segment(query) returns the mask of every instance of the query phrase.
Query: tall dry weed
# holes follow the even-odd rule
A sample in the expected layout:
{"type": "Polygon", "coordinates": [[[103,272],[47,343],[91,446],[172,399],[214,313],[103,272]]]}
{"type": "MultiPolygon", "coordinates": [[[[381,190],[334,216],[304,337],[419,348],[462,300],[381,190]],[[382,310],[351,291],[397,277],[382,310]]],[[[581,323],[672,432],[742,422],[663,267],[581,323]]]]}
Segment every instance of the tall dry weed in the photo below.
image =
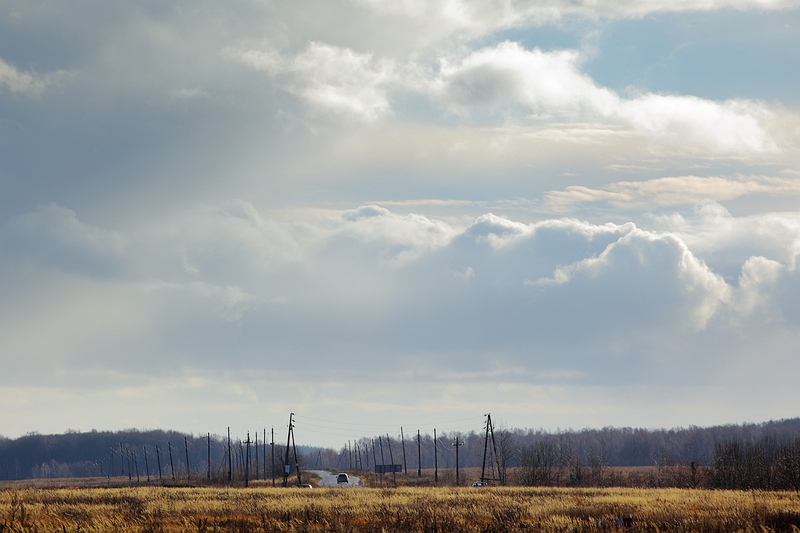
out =
{"type": "Polygon", "coordinates": [[[800,497],[797,493],[775,492],[710,491],[691,489],[593,489],[492,487],[476,488],[319,489],[130,487],[126,488],[67,488],[0,491],[0,533],[15,531],[79,531],[87,533],[114,531],[122,533],[203,531],[232,532],[274,531],[279,532],[499,532],[503,531],[582,532],[615,531],[790,531],[800,526],[800,497]]]}

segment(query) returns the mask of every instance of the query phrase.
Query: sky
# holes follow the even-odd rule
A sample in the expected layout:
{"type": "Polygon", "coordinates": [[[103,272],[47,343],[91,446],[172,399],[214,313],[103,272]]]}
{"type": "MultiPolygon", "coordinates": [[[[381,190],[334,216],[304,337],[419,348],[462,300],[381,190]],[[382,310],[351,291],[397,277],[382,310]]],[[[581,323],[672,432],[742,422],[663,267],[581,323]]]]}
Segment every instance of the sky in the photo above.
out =
{"type": "Polygon", "coordinates": [[[0,436],[134,428],[239,435],[271,426],[282,432],[294,411],[297,443],[339,446],[348,440],[390,432],[481,431],[485,413],[505,428],[689,427],[789,418],[800,415],[800,267],[800,0],[294,0],[144,0],[140,2],[0,0],[0,436]]]}

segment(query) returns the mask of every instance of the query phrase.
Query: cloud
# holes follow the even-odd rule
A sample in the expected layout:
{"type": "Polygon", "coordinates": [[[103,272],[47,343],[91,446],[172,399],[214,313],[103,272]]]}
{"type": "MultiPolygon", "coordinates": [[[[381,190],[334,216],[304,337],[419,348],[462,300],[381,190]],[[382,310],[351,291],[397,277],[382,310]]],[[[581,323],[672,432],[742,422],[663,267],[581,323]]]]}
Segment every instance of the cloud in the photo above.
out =
{"type": "Polygon", "coordinates": [[[67,70],[58,70],[54,72],[46,73],[39,73],[27,71],[22,71],[0,58],[0,94],[5,90],[11,93],[31,97],[36,97],[40,96],[49,90],[59,86],[74,75],[67,70]]]}
{"type": "Polygon", "coordinates": [[[51,204],[19,217],[6,226],[4,245],[5,261],[28,257],[46,268],[56,267],[93,285],[92,276],[102,279],[110,272],[96,266],[113,257],[112,264],[127,263],[124,275],[116,274],[117,294],[139,294],[124,307],[141,310],[161,326],[150,336],[156,353],[166,350],[179,358],[214,359],[212,347],[233,342],[233,356],[247,365],[260,346],[287,351],[327,367],[332,363],[315,355],[326,343],[341,344],[352,354],[347,366],[363,364],[378,346],[400,360],[418,353],[435,353],[445,361],[464,350],[464,370],[480,368],[485,352],[495,364],[558,366],[556,361],[527,356],[529,349],[634,355],[633,347],[660,343],[674,334],[687,335],[715,328],[715,321],[742,320],[780,300],[778,322],[795,320],[794,306],[781,294],[792,294],[796,276],[794,258],[800,249],[798,227],[783,217],[784,233],[771,232],[771,249],[784,254],[778,259],[756,258],[758,233],[741,229],[757,223],[708,209],[666,231],[649,231],[632,224],[594,224],[573,219],[552,219],[529,224],[486,213],[464,227],[416,214],[400,215],[373,204],[346,211],[338,217],[322,216],[300,224],[272,221],[246,202],[236,201],[177,219],[148,235],[121,235],[81,223],[74,212],[51,204]],[[735,246],[744,250],[729,266],[741,270],[741,280],[728,282],[705,263],[717,264],[735,246]]]}
{"type": "Polygon", "coordinates": [[[0,314],[0,349],[6,356],[7,379],[23,380],[55,350],[59,360],[49,366],[65,373],[78,366],[92,375],[179,376],[228,376],[226,369],[235,368],[245,389],[266,375],[292,381],[312,367],[323,383],[350,383],[353,375],[388,388],[402,376],[411,376],[422,387],[445,380],[463,384],[486,378],[498,386],[524,389],[546,387],[599,387],[610,380],[622,386],[644,386],[666,380],[671,384],[691,364],[693,380],[724,381],[714,368],[741,364],[745,355],[730,338],[742,336],[748,349],[763,335],[769,336],[776,362],[793,348],[781,344],[800,320],[800,280],[793,259],[800,249],[800,227],[791,216],[736,218],[712,203],[700,208],[694,218],[670,219],[672,230],[648,230],[633,224],[595,224],[565,217],[528,223],[488,213],[462,225],[415,214],[398,214],[378,205],[279,220],[243,200],[208,206],[123,235],[81,222],[78,214],[53,204],[14,219],[4,228],[2,289],[9,303],[0,314]],[[109,251],[127,265],[124,275],[64,266],[65,249],[93,257],[109,251]],[[727,280],[703,259],[735,246],[741,249],[738,277],[727,280]],[[759,254],[757,226],[771,234],[771,247],[784,252],[781,261],[759,254]]]}
{"type": "Polygon", "coordinates": [[[797,258],[800,253],[800,214],[795,212],[762,214],[734,217],[721,205],[714,202],[705,202],[694,206],[693,210],[686,214],[674,213],[668,216],[653,218],[654,225],[680,236],[694,252],[732,283],[736,282],[744,265],[753,257],[759,257],[779,263],[786,269],[795,270],[797,263],[797,258]]]}
{"type": "Polygon", "coordinates": [[[610,314],[617,323],[638,323],[637,327],[679,324],[681,329],[698,331],[704,329],[721,305],[725,304],[729,298],[730,289],[721,277],[713,272],[701,261],[694,256],[683,241],[674,235],[660,234],[634,229],[609,246],[598,256],[585,259],[568,266],[557,269],[552,280],[540,280],[536,283],[579,284],[585,297],[614,304],[599,321],[604,322],[610,314]]]}
{"type": "Polygon", "coordinates": [[[312,41],[303,52],[285,58],[273,49],[230,49],[227,53],[239,61],[282,81],[286,90],[304,100],[316,113],[323,112],[352,117],[363,122],[373,122],[391,113],[386,86],[394,82],[397,77],[393,63],[385,59],[374,61],[371,53],[358,53],[350,49],[312,41]]]}
{"type": "Polygon", "coordinates": [[[492,47],[476,51],[455,63],[443,62],[436,90],[437,99],[457,113],[474,114],[476,109],[502,110],[522,106],[538,121],[604,122],[611,129],[624,127],[657,140],[670,142],[683,151],[690,150],[733,154],[772,151],[777,147],[761,123],[772,115],[762,104],[746,101],[729,101],[720,103],[691,96],[644,94],[626,100],[607,88],[599,86],[581,70],[582,56],[577,51],[567,50],[546,52],[539,49],[528,50],[516,43],[507,41],[492,47]]]}
{"type": "Polygon", "coordinates": [[[436,249],[450,241],[455,236],[456,230],[444,222],[415,214],[403,215],[393,214],[387,209],[374,205],[367,205],[343,213],[342,224],[338,231],[339,235],[355,238],[363,246],[379,245],[378,255],[392,261],[408,261],[427,251],[436,249]]]}
{"type": "MultiPolygon", "coordinates": [[[[58,2],[5,4],[0,19],[0,161],[0,350],[5,388],[46,383],[48,401],[63,400],[74,414],[92,406],[75,398],[92,376],[125,389],[113,411],[128,398],[204,405],[220,417],[279,404],[303,389],[303,409],[362,409],[373,402],[401,414],[409,395],[422,394],[414,406],[434,412],[492,405],[517,413],[585,413],[564,423],[589,423],[601,403],[611,424],[620,407],[664,383],[663,398],[680,397],[683,415],[712,397],[725,413],[760,412],[798,403],[789,380],[797,371],[800,232],[797,193],[797,112],[791,71],[769,68],[792,55],[783,48],[797,18],[797,3],[726,0],[632,2],[460,0],[352,0],[119,5],[91,0],[71,9],[58,2]],[[740,390],[752,381],[779,400],[750,411],[740,390]],[[183,378],[196,389],[151,393],[183,378]]],[[[31,402],[17,417],[41,416],[43,403],[31,402]]],[[[184,423],[146,405],[172,427],[184,423]]],[[[672,404],[665,399],[652,410],[665,413],[672,404]]]]}
{"type": "Polygon", "coordinates": [[[678,141],[683,145],[698,145],[704,149],[734,153],[739,151],[758,152],[775,150],[776,146],[762,125],[764,119],[770,118],[771,114],[764,106],[754,102],[738,101],[728,101],[719,103],[690,96],[679,96],[648,94],[621,103],[617,114],[629,121],[632,126],[640,131],[678,141]]]}
{"type": "Polygon", "coordinates": [[[573,1],[557,0],[538,1],[526,0],[437,0],[426,2],[415,0],[353,0],[354,3],[367,6],[376,12],[416,21],[421,30],[441,38],[454,34],[461,34],[467,37],[477,37],[508,28],[556,24],[570,17],[575,17],[593,20],[602,19],[608,20],[637,19],[656,14],[716,11],[730,9],[746,11],[770,11],[796,9],[796,3],[791,0],[687,0],[675,2],[661,0],[646,2],[619,0],[599,4],[590,0],[573,1]]]}
{"type": "Polygon", "coordinates": [[[474,52],[453,66],[445,61],[441,67],[441,101],[452,102],[463,109],[486,106],[505,106],[516,103],[529,107],[537,114],[565,114],[569,116],[582,116],[586,111],[607,114],[618,104],[617,99],[609,90],[597,87],[589,77],[579,72],[580,55],[576,52],[569,50],[546,52],[536,49],[528,51],[515,42],[503,42],[496,46],[474,52]]]}
{"type": "Polygon", "coordinates": [[[692,205],[708,201],[725,201],[753,195],[780,196],[800,196],[800,182],[792,178],[761,176],[689,176],[666,177],[640,181],[626,181],[611,183],[597,189],[583,186],[570,186],[560,191],[549,191],[544,193],[545,209],[556,213],[568,213],[584,204],[606,204],[615,208],[644,210],[668,206],[692,205]]]}
{"type": "Polygon", "coordinates": [[[553,128],[563,137],[576,137],[570,129],[581,129],[581,137],[596,143],[613,134],[622,139],[634,134],[658,146],[661,153],[677,152],[699,157],[722,156],[739,158],[778,151],[778,142],[770,129],[774,115],[764,104],[743,99],[718,102],[693,96],[641,93],[627,98],[599,85],[583,71],[584,54],[575,50],[544,51],[538,48],[526,49],[516,42],[506,41],[474,51],[445,54],[437,66],[420,61],[416,56],[404,63],[324,43],[312,42],[301,53],[285,54],[270,46],[229,48],[227,56],[266,74],[307,105],[309,114],[346,117],[365,123],[375,123],[396,113],[396,102],[410,98],[425,98],[446,116],[455,114],[468,123],[479,124],[507,123],[509,119],[521,129],[517,134],[544,133],[553,141],[553,128]]]}
{"type": "Polygon", "coordinates": [[[122,260],[126,244],[125,239],[117,233],[92,226],[79,220],[74,211],[55,204],[37,206],[36,211],[15,217],[2,233],[2,243],[7,251],[21,253],[34,257],[52,267],[85,273],[89,275],[110,275],[122,267],[122,260]]]}

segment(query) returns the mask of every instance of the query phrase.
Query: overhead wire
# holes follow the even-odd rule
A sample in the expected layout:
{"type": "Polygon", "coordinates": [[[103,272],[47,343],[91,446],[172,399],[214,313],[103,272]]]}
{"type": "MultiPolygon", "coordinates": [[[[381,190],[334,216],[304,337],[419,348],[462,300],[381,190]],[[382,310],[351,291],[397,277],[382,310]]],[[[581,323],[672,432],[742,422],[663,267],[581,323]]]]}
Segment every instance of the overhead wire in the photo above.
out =
{"type": "MultiPolygon", "coordinates": [[[[355,441],[371,438],[366,434],[382,435],[386,428],[419,427],[432,427],[440,430],[438,441],[443,438],[448,439],[447,434],[466,432],[473,432],[482,431],[484,425],[482,416],[475,416],[421,424],[392,424],[366,423],[330,420],[295,414],[294,419],[294,426],[303,432],[336,437],[355,441]],[[360,437],[352,435],[360,432],[360,437]]],[[[439,442],[434,442],[435,447],[444,453],[448,453],[446,448],[439,442]]],[[[425,436],[431,436],[427,431],[425,436]]],[[[411,433],[408,438],[413,439],[411,433]]],[[[427,448],[427,442],[423,445],[427,448]]]]}
{"type": "Polygon", "coordinates": [[[474,416],[463,418],[443,421],[408,424],[391,424],[369,423],[364,423],[328,420],[305,416],[295,414],[295,419],[311,420],[317,422],[332,424],[356,426],[379,427],[397,427],[401,426],[406,427],[440,427],[447,424],[453,424],[459,422],[483,420],[483,416],[474,416]]]}

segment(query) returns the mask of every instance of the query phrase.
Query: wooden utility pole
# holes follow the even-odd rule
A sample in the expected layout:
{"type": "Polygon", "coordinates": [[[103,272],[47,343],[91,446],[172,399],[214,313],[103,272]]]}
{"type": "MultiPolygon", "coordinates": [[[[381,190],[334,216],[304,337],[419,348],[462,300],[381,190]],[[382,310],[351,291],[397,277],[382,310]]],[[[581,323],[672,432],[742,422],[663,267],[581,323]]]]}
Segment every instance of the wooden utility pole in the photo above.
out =
{"type": "Polygon", "coordinates": [[[250,444],[251,444],[249,431],[247,432],[246,451],[246,455],[244,469],[245,483],[245,487],[248,487],[249,481],[249,476],[250,454],[250,444]]]}
{"type": "Polygon", "coordinates": [[[169,456],[170,460],[170,464],[172,476],[172,480],[175,481],[175,471],[174,466],[173,455],[171,446],[171,442],[168,441],[169,456]]]}
{"type": "Polygon", "coordinates": [[[159,475],[159,480],[162,480],[162,471],[160,455],[160,450],[158,446],[156,444],[155,449],[156,447],[157,460],[159,475]]]}
{"type": "Polygon", "coordinates": [[[389,449],[391,465],[392,468],[393,480],[394,485],[396,486],[396,473],[394,467],[394,463],[392,450],[391,446],[391,442],[388,432],[387,435],[387,441],[389,449]]]}
{"type": "Polygon", "coordinates": [[[421,477],[421,440],[420,431],[418,428],[418,437],[417,441],[418,445],[418,477],[421,477]]]}
{"type": "Polygon", "coordinates": [[[380,435],[379,437],[379,443],[381,454],[381,460],[382,466],[380,476],[381,485],[382,487],[383,474],[385,471],[385,460],[383,450],[382,439],[380,435]]]}
{"type": "Polygon", "coordinates": [[[465,444],[459,441],[459,435],[457,434],[455,443],[451,444],[456,447],[456,486],[460,486],[459,479],[459,448],[465,444]]]}
{"type": "Polygon", "coordinates": [[[190,482],[190,464],[188,450],[188,442],[187,437],[184,437],[185,449],[185,453],[187,469],[187,483],[190,482]]]}
{"type": "Polygon", "coordinates": [[[407,469],[406,452],[404,439],[404,435],[402,425],[401,427],[401,438],[403,457],[404,473],[407,477],[407,469]]]}
{"type": "Polygon", "coordinates": [[[267,441],[266,436],[266,429],[264,426],[263,431],[263,452],[262,457],[263,469],[264,473],[262,479],[266,481],[267,478],[266,473],[266,467],[267,463],[266,458],[267,441]]]}
{"type": "Polygon", "coordinates": [[[227,428],[227,443],[228,469],[228,479],[230,483],[232,480],[232,460],[231,445],[231,441],[230,427],[227,428]]]}
{"type": "Polygon", "coordinates": [[[258,433],[256,430],[254,433],[255,438],[254,449],[255,471],[254,480],[258,480],[260,476],[259,465],[259,461],[258,438],[258,433]]]}
{"type": "Polygon", "coordinates": [[[149,465],[146,447],[146,445],[143,445],[143,447],[145,462],[146,469],[147,481],[149,484],[150,480],[149,465]]]}
{"type": "Polygon", "coordinates": [[[211,451],[210,432],[208,432],[207,435],[207,479],[210,480],[211,478],[211,472],[212,468],[211,463],[211,451]]]}
{"type": "Polygon", "coordinates": [[[438,483],[438,446],[437,439],[436,428],[434,428],[434,448],[435,470],[435,483],[438,483]]]}
{"type": "Polygon", "coordinates": [[[275,460],[274,437],[274,426],[271,429],[271,459],[272,481],[272,486],[275,487],[275,460]]]}

